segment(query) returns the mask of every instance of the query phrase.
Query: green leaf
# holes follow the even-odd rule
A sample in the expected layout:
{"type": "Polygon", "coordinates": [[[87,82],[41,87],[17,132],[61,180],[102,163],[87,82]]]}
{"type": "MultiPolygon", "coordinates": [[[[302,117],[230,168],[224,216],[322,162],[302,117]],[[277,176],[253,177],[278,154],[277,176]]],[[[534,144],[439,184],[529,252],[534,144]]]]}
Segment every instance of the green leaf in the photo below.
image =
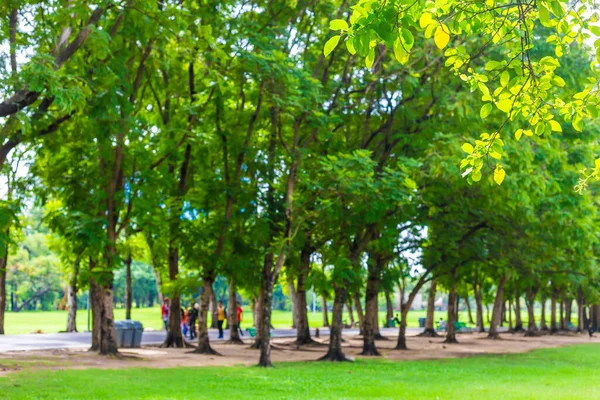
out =
{"type": "Polygon", "coordinates": [[[331,21],[330,20],[329,26],[330,30],[342,30],[347,31],[349,28],[348,24],[345,20],[339,19],[335,19],[331,21]]]}
{"type": "Polygon", "coordinates": [[[354,55],[356,54],[356,50],[354,46],[354,38],[349,38],[346,42],[346,46],[350,54],[354,55]]]}
{"type": "Polygon", "coordinates": [[[505,177],[505,171],[501,165],[499,164],[498,163],[494,171],[494,181],[499,185],[501,185],[505,177]]]}
{"type": "Polygon", "coordinates": [[[519,129],[515,132],[515,136],[517,140],[521,140],[519,139],[521,138],[523,133],[523,129],[519,129]]]}
{"type": "Polygon", "coordinates": [[[546,27],[551,27],[555,25],[551,22],[551,20],[549,10],[543,6],[540,6],[538,12],[539,10],[539,19],[541,24],[546,27]]]}
{"type": "Polygon", "coordinates": [[[412,48],[414,44],[414,37],[411,31],[405,28],[401,28],[399,34],[400,32],[400,37],[402,38],[402,42],[406,50],[410,51],[412,48]]]}
{"type": "Polygon", "coordinates": [[[336,36],[331,37],[326,43],[324,47],[324,54],[326,58],[334,49],[335,49],[339,42],[341,37],[340,35],[336,35],[336,36]]]}
{"type": "Polygon", "coordinates": [[[462,150],[468,154],[470,154],[474,151],[474,147],[469,143],[464,143],[461,147],[462,150]]]}
{"type": "Polygon", "coordinates": [[[472,172],[471,177],[471,178],[473,182],[477,182],[481,180],[482,175],[480,170],[476,170],[472,172]]]}
{"type": "Polygon", "coordinates": [[[487,103],[483,105],[480,110],[480,117],[483,119],[487,118],[490,114],[492,110],[492,105],[491,103],[487,103]]]}

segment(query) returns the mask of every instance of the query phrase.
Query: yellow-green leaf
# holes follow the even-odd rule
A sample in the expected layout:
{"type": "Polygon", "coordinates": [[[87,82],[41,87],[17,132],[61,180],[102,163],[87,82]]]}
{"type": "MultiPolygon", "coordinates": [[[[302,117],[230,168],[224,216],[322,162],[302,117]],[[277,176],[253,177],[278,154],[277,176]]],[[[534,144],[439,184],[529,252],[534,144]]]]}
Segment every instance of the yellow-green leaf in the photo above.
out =
{"type": "Polygon", "coordinates": [[[549,121],[551,128],[551,130],[555,132],[562,132],[562,128],[560,124],[556,121],[555,120],[551,120],[549,121]]]}
{"type": "Polygon", "coordinates": [[[336,36],[331,37],[326,43],[324,47],[324,54],[326,58],[334,49],[335,49],[339,42],[341,37],[340,35],[336,35],[336,36]]]}
{"type": "Polygon", "coordinates": [[[464,143],[461,147],[461,149],[467,153],[467,154],[471,154],[473,152],[474,148],[470,143],[464,143]]]}
{"type": "Polygon", "coordinates": [[[521,138],[523,133],[523,129],[519,129],[515,132],[515,136],[517,140],[521,140],[519,139],[521,138]]]}
{"type": "Polygon", "coordinates": [[[354,46],[354,38],[350,38],[346,41],[346,45],[349,53],[353,55],[356,54],[356,50],[354,46]]]}
{"type": "Polygon", "coordinates": [[[510,99],[504,99],[497,102],[496,105],[500,110],[506,113],[508,113],[511,111],[512,105],[512,100],[510,99]]]}
{"type": "Polygon", "coordinates": [[[396,58],[401,64],[405,64],[408,60],[409,58],[409,54],[403,46],[403,43],[402,43],[400,38],[397,38],[393,44],[393,48],[394,54],[396,58]]]}
{"type": "Polygon", "coordinates": [[[480,117],[483,119],[487,118],[491,112],[492,110],[492,105],[491,103],[487,103],[483,105],[480,110],[480,117]]]}
{"type": "Polygon", "coordinates": [[[480,170],[476,170],[472,172],[471,177],[471,178],[473,182],[477,182],[481,180],[482,175],[480,170]]]}
{"type": "Polygon", "coordinates": [[[505,177],[505,171],[501,165],[499,164],[498,163],[494,171],[494,181],[499,185],[501,185],[505,177]]]}
{"type": "Polygon", "coordinates": [[[365,64],[368,69],[370,69],[372,66],[374,62],[375,56],[375,50],[372,46],[369,50],[369,52],[365,58],[365,64]]]}
{"type": "Polygon", "coordinates": [[[449,33],[448,28],[445,24],[440,24],[437,28],[434,35],[434,41],[436,45],[439,49],[444,49],[447,45],[449,43],[450,37],[449,33]]]}
{"type": "Polygon", "coordinates": [[[419,23],[421,28],[425,28],[429,25],[430,25],[433,20],[432,15],[428,13],[423,13],[420,18],[419,23]]]}
{"type": "Polygon", "coordinates": [[[345,20],[339,19],[335,19],[329,22],[330,31],[331,30],[343,30],[347,31],[349,27],[347,22],[345,20]]]}

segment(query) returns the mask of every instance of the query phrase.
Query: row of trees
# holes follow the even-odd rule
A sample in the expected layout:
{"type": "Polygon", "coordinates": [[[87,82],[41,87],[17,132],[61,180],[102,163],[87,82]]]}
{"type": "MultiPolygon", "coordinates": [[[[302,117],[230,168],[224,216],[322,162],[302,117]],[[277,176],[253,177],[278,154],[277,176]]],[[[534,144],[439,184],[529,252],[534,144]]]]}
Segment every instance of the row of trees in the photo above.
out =
{"type": "MultiPolygon", "coordinates": [[[[415,22],[401,27],[403,45],[411,49],[410,59],[397,61],[386,47],[366,38],[356,50],[369,60],[365,70],[362,58],[343,49],[322,46],[330,37],[330,19],[346,19],[349,5],[342,1],[105,1],[93,5],[79,2],[13,1],[2,5],[2,37],[7,61],[2,65],[0,167],[7,178],[6,200],[1,204],[0,325],[5,307],[6,248],[19,224],[19,208],[28,194],[45,207],[46,222],[62,242],[63,261],[71,266],[71,300],[77,291],[78,280],[90,283],[93,320],[92,348],[103,354],[117,353],[113,320],[114,271],[124,265],[129,280],[132,261],[141,247],[147,247],[162,291],[169,296],[173,310],[180,310],[180,295],[200,278],[202,289],[196,353],[212,353],[207,326],[212,287],[218,276],[227,277],[230,309],[234,309],[237,290],[248,292],[257,304],[257,338],[261,366],[271,366],[269,330],[274,286],[284,272],[295,298],[299,346],[312,343],[306,313],[306,290],[311,286],[322,293],[330,287],[334,295],[327,360],[346,360],[342,349],[342,310],[351,302],[359,311],[366,355],[377,355],[377,295],[399,285],[409,298],[401,313],[398,348],[405,349],[406,314],[418,290],[433,281],[449,290],[448,342],[455,341],[456,298],[465,285],[481,300],[483,288],[492,286],[496,291],[490,335],[496,336],[504,298],[577,299],[583,304],[595,304],[596,292],[596,206],[591,192],[574,193],[580,168],[592,164],[597,153],[597,127],[591,122],[585,131],[577,134],[570,125],[521,131],[529,139],[521,142],[484,133],[476,143],[477,157],[468,157],[468,181],[461,177],[461,158],[473,154],[473,146],[459,146],[479,133],[523,126],[520,121],[483,105],[494,95],[479,86],[485,76],[474,73],[489,68],[488,59],[540,60],[557,50],[544,38],[549,34],[541,25],[517,55],[509,44],[496,40],[482,47],[476,29],[456,40],[456,51],[469,56],[467,85],[456,67],[448,69],[457,55],[439,50],[441,33],[433,44],[415,22]],[[481,169],[496,169],[482,180],[481,169]]],[[[589,57],[584,44],[570,44],[563,49],[562,68],[528,69],[528,77],[545,81],[549,69],[565,82],[543,89],[562,98],[583,91],[589,57]]],[[[171,311],[166,346],[185,347],[179,313],[171,311]]],[[[371,14],[374,31],[385,41],[386,31],[400,28],[384,21],[389,14],[371,14]]],[[[502,91],[520,91],[504,66],[497,70],[502,91]]],[[[236,313],[229,313],[232,343],[238,343],[236,313]]],[[[498,17],[513,3],[480,11],[498,17]]]]}

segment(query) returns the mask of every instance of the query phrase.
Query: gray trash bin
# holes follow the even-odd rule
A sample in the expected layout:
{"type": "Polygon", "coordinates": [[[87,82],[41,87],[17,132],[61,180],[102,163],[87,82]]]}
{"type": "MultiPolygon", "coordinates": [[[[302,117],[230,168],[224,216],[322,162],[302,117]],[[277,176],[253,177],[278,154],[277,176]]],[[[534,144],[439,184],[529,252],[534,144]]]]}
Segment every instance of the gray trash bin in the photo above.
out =
{"type": "Polygon", "coordinates": [[[117,339],[117,343],[118,347],[125,348],[137,348],[141,347],[141,342],[143,330],[143,325],[138,321],[121,320],[123,321],[115,321],[115,326],[117,339]]]}

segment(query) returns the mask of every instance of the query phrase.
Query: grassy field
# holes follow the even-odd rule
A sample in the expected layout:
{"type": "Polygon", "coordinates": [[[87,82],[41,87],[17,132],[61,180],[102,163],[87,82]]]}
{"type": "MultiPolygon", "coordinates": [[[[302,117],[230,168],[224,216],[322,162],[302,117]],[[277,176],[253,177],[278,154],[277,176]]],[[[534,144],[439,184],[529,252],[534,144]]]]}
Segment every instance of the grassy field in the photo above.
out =
{"type": "MultiPolygon", "coordinates": [[[[45,333],[56,333],[64,330],[66,326],[67,311],[33,311],[35,312],[6,313],[6,334],[19,334],[35,332],[39,330],[45,333]]],[[[162,324],[159,307],[132,309],[132,319],[141,321],[144,327],[158,330],[162,328],[162,324]]],[[[285,311],[274,311],[272,317],[272,325],[277,328],[289,328],[292,324],[292,313],[285,311]]],[[[323,323],[323,316],[321,312],[308,312],[310,327],[321,327],[323,323]]],[[[87,310],[79,310],[77,314],[77,326],[79,331],[87,331],[87,310]]],[[[418,318],[425,317],[426,311],[410,311],[408,325],[412,327],[418,327],[418,318]]],[[[245,308],[242,327],[252,326],[252,314],[249,309],[245,308]]],[[[125,313],[123,309],[115,309],[115,320],[124,319],[125,313]]],[[[446,312],[436,312],[436,320],[447,317],[446,312]]],[[[461,312],[460,317],[463,322],[468,320],[466,312],[461,312]]],[[[385,312],[380,312],[379,318],[382,325],[385,318],[385,312]]],[[[349,313],[344,313],[344,320],[349,321],[349,313]]],[[[331,313],[328,314],[331,322],[331,313]]]]}
{"type": "Polygon", "coordinates": [[[439,360],[394,362],[383,360],[359,360],[353,363],[334,364],[326,363],[286,363],[267,370],[254,367],[218,367],[164,369],[78,370],[51,370],[22,371],[0,378],[0,398],[5,399],[194,399],[200,398],[289,399],[379,398],[410,399],[600,399],[600,387],[597,383],[597,367],[600,363],[600,345],[579,345],[564,348],[539,350],[524,354],[439,360]]]}

